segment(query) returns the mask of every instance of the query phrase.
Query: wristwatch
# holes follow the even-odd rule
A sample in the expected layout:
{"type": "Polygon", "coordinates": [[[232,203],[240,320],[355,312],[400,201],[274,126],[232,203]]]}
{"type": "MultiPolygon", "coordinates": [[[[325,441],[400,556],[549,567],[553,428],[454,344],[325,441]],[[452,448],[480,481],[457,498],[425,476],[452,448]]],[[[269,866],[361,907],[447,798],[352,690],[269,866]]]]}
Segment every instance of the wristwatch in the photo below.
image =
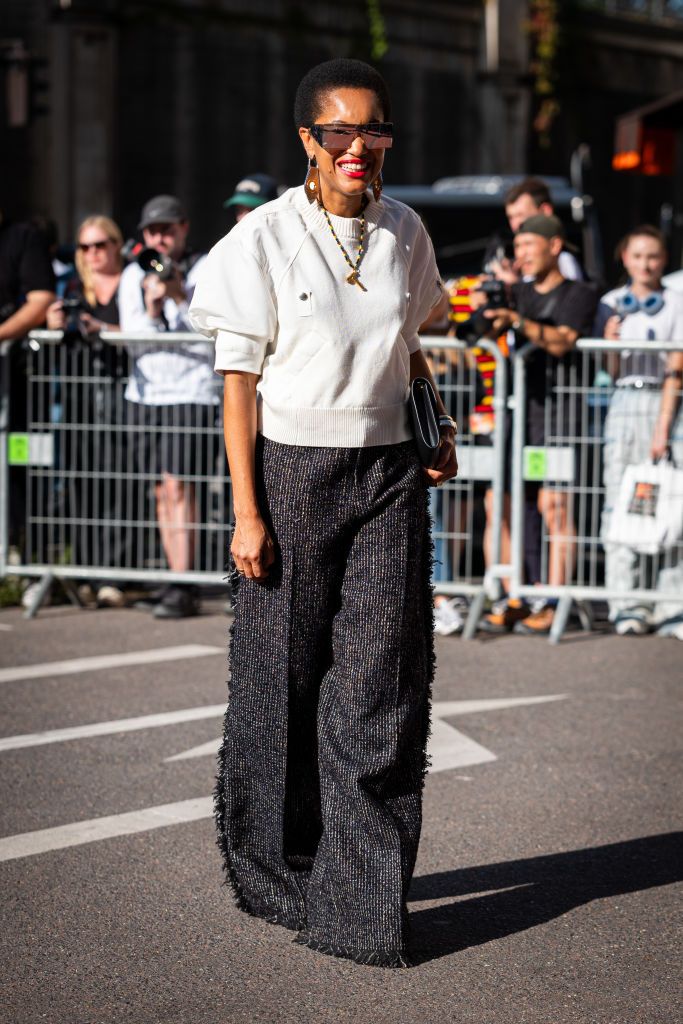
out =
{"type": "Polygon", "coordinates": [[[449,414],[444,414],[439,416],[438,422],[439,428],[452,429],[457,436],[458,430],[457,423],[449,414]]]}

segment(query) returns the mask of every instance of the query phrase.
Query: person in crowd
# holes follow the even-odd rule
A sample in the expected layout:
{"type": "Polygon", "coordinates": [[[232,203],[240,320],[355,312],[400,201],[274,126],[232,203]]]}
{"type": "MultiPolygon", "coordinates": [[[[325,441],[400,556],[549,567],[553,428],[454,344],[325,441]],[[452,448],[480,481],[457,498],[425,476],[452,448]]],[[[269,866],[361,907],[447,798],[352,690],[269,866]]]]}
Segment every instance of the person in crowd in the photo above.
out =
{"type": "Polygon", "coordinates": [[[253,210],[268,202],[275,200],[278,195],[278,186],[276,180],[269,175],[262,173],[256,173],[243,178],[236,186],[233,195],[224,202],[223,206],[234,211],[236,223],[253,210]]]}
{"type": "MultiPolygon", "coordinates": [[[[525,177],[510,188],[504,198],[505,211],[511,236],[494,235],[487,247],[483,263],[486,274],[509,286],[517,283],[523,278],[514,256],[514,245],[512,238],[526,219],[539,214],[550,216],[554,214],[550,191],[546,183],[538,177],[525,177]]],[[[527,534],[532,550],[540,545],[542,520],[537,508],[535,494],[524,508],[527,534]]],[[[581,265],[564,240],[558,260],[559,271],[566,280],[582,280],[584,276],[581,265]]],[[[484,492],[484,507],[486,520],[484,542],[485,561],[489,566],[492,547],[493,492],[489,486],[484,492]]],[[[508,474],[505,499],[506,513],[502,524],[501,555],[503,562],[509,561],[510,541],[509,533],[510,479],[508,474]]],[[[492,442],[493,417],[487,425],[477,433],[476,444],[486,446],[492,442]]],[[[506,357],[514,350],[515,338],[513,332],[506,332],[499,340],[499,344],[506,357]]],[[[475,294],[472,305],[475,310],[485,301],[483,293],[475,294]]],[[[481,623],[482,628],[497,631],[496,620],[486,620],[481,623]]],[[[511,416],[506,417],[506,429],[509,448],[512,423],[511,416]]]]}
{"type": "MultiPolygon", "coordinates": [[[[65,468],[79,471],[65,480],[66,498],[69,514],[80,522],[95,516],[116,521],[122,518],[122,484],[112,484],[112,475],[126,473],[127,438],[121,424],[113,422],[115,381],[124,379],[125,369],[123,354],[116,347],[95,345],[100,331],[119,331],[118,293],[123,267],[122,249],[123,239],[119,226],[105,215],[91,215],[81,223],[76,234],[74,273],[64,275],[58,283],[59,298],[47,310],[47,327],[52,330],[77,329],[79,339],[69,338],[70,349],[68,358],[74,359],[77,347],[86,356],[85,375],[93,379],[85,386],[74,381],[63,385],[56,381],[53,412],[63,424],[91,426],[91,431],[56,433],[60,439],[59,461],[65,468]],[[74,304],[75,310],[69,311],[65,306],[74,304]]],[[[103,538],[101,526],[77,525],[70,542],[75,564],[124,567],[129,547],[122,526],[111,527],[103,538]]],[[[123,607],[126,603],[126,592],[112,581],[93,579],[78,585],[79,598],[86,607],[123,607]]]]}
{"type": "MultiPolygon", "coordinates": [[[[0,213],[0,343],[22,338],[31,330],[44,324],[48,307],[54,300],[54,277],[47,245],[43,235],[37,228],[27,223],[10,221],[0,213]]],[[[11,348],[8,358],[8,373],[11,398],[9,410],[9,429],[13,431],[26,430],[27,403],[26,398],[26,352],[17,344],[11,348]]],[[[22,470],[10,469],[9,541],[12,547],[22,547],[25,528],[25,493],[22,470]]]]}
{"type": "MultiPolygon", "coordinates": [[[[430,492],[430,509],[434,550],[432,581],[434,589],[434,630],[437,635],[444,636],[456,635],[463,631],[468,603],[460,596],[453,597],[443,592],[442,583],[453,581],[458,571],[461,544],[459,538],[465,529],[468,507],[467,499],[446,489],[433,488],[430,492]]],[[[440,389],[442,398],[452,416],[457,420],[460,414],[455,407],[459,393],[449,390],[460,363],[459,354],[441,350],[430,352],[425,345],[432,374],[440,389]]],[[[449,293],[445,284],[441,299],[436,303],[419,329],[419,335],[445,335],[449,328],[449,293]]]]}
{"type": "MultiPolygon", "coordinates": [[[[547,429],[556,434],[567,434],[576,417],[571,400],[557,395],[556,388],[560,371],[566,372],[573,364],[572,350],[578,338],[591,332],[598,298],[590,285],[564,279],[558,266],[564,235],[561,222],[554,216],[537,214],[522,223],[515,236],[515,260],[525,280],[511,286],[513,308],[485,310],[483,315],[491,321],[493,337],[510,329],[515,332],[516,346],[531,342],[537,350],[529,358],[527,372],[526,445],[545,446],[547,429]]],[[[552,586],[561,586],[571,579],[575,554],[575,530],[567,493],[552,487],[527,484],[527,491],[534,491],[534,499],[549,536],[549,565],[547,582],[552,586]]],[[[485,619],[484,628],[540,635],[550,632],[556,603],[552,599],[535,602],[532,609],[520,602],[506,600],[499,603],[485,619]]],[[[525,535],[525,559],[530,583],[541,582],[539,540],[533,520],[529,525],[525,516],[525,527],[532,527],[525,535]]]]}
{"type": "MultiPolygon", "coordinates": [[[[531,217],[540,214],[548,216],[555,215],[549,188],[542,179],[535,177],[526,177],[510,188],[504,198],[505,211],[511,235],[515,235],[523,223],[531,217]]],[[[513,284],[520,280],[520,271],[514,258],[507,252],[505,239],[496,235],[490,242],[484,258],[484,269],[494,277],[508,284],[513,284]]],[[[584,280],[584,274],[579,262],[563,238],[563,247],[558,260],[558,266],[563,277],[567,280],[584,280]]]]}
{"type": "MultiPolygon", "coordinates": [[[[194,525],[199,521],[195,485],[186,479],[203,470],[207,475],[205,438],[215,425],[219,397],[211,365],[212,349],[206,341],[177,344],[128,344],[133,363],[126,394],[138,440],[136,455],[138,472],[160,477],[155,487],[156,511],[162,545],[170,570],[180,573],[191,571],[194,563],[194,525]]],[[[148,258],[143,268],[138,261],[129,264],[122,275],[119,297],[121,330],[126,333],[158,334],[192,330],[188,317],[188,307],[205,257],[188,249],[189,220],[180,199],[168,194],[151,198],[143,208],[139,225],[146,246],[161,256],[152,260],[161,273],[151,267],[148,258]]],[[[199,590],[193,584],[171,584],[135,607],[149,607],[157,618],[182,618],[199,612],[199,590]]]]}
{"type": "MultiPolygon", "coordinates": [[[[77,277],[65,285],[64,294],[71,298],[79,298],[84,308],[79,313],[79,324],[85,335],[93,335],[102,330],[119,330],[118,291],[123,268],[122,254],[123,238],[117,223],[105,216],[95,215],[85,219],[78,229],[75,262],[77,277]]],[[[64,330],[65,318],[62,299],[58,299],[47,309],[47,328],[54,330],[64,330]]]]}
{"type": "Polygon", "coordinates": [[[54,299],[54,277],[47,245],[42,233],[30,224],[5,220],[0,213],[0,341],[21,339],[31,330],[41,326],[44,322],[48,308],[54,299]]]}
{"type": "Polygon", "coordinates": [[[224,375],[225,440],[233,487],[236,522],[231,549],[239,581],[232,639],[230,696],[216,792],[216,818],[228,873],[241,910],[300,931],[298,941],[324,953],[388,968],[407,964],[407,893],[417,851],[433,656],[427,481],[437,485],[456,474],[453,422],[444,414],[438,468],[423,470],[407,425],[406,404],[411,377],[431,375],[416,332],[443,292],[430,240],[414,211],[381,195],[383,159],[393,140],[389,93],[380,73],[362,62],[342,59],[323,63],[305,74],[295,97],[295,122],[310,164],[305,181],[241,221],[210,253],[195,290],[190,316],[196,328],[216,339],[216,369],[224,375]]]}
{"type": "MultiPolygon", "coordinates": [[[[601,535],[607,536],[613,509],[624,472],[628,466],[662,458],[669,450],[677,467],[683,466],[683,417],[680,400],[683,377],[683,352],[665,353],[625,350],[612,362],[616,385],[605,423],[603,462],[605,497],[601,535]]],[[[649,224],[633,228],[620,242],[617,251],[629,279],[627,284],[604,295],[600,303],[609,315],[604,328],[604,337],[609,340],[683,342],[683,295],[662,286],[662,277],[667,261],[665,238],[658,229],[649,224]]],[[[658,634],[683,639],[683,566],[673,550],[668,566],[660,570],[658,587],[681,594],[680,603],[668,602],[655,605],[628,597],[609,601],[609,618],[617,635],[643,635],[655,629],[658,634]]],[[[638,554],[627,546],[605,541],[605,584],[608,589],[630,591],[644,585],[640,579],[638,554]]]]}

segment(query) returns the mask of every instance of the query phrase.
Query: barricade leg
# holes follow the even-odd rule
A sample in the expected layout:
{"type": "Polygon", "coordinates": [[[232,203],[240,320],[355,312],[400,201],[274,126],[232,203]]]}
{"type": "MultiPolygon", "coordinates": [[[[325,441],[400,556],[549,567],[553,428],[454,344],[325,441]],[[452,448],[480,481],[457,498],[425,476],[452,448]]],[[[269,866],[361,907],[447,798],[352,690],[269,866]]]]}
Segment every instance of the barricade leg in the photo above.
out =
{"type": "Polygon", "coordinates": [[[551,643],[555,644],[559,643],[567,624],[573,601],[572,595],[567,594],[563,594],[559,599],[555,612],[550,633],[549,639],[551,643]]]}
{"type": "Polygon", "coordinates": [[[41,578],[36,591],[24,614],[24,619],[30,619],[34,618],[44,601],[52,587],[55,577],[52,572],[48,572],[41,578]]]}
{"type": "Polygon", "coordinates": [[[473,639],[476,633],[478,623],[482,615],[486,599],[486,591],[484,586],[475,594],[471,603],[462,636],[462,640],[469,640],[473,639]]]}

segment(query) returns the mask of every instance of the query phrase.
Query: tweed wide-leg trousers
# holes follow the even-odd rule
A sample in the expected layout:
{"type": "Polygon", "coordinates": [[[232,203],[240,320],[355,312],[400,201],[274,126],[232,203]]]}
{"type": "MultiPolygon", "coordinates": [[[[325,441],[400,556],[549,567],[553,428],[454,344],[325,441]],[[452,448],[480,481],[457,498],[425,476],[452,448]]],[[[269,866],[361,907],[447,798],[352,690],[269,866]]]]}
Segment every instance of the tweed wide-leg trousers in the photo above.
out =
{"type": "Polygon", "coordinates": [[[258,438],[257,457],[258,501],[276,542],[276,561],[266,584],[240,579],[230,650],[230,692],[216,790],[216,822],[227,871],[240,909],[299,931],[297,940],[321,951],[365,963],[394,967],[407,965],[407,895],[418,847],[433,665],[431,562],[427,492],[413,443],[357,449],[294,447],[258,438]]]}

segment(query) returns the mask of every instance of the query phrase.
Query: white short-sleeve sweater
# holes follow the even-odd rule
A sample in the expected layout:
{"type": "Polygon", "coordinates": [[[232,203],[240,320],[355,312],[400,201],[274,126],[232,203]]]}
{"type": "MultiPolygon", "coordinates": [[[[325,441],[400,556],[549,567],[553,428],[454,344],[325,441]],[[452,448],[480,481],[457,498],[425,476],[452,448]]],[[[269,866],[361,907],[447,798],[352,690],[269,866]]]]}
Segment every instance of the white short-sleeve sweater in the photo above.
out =
{"type": "MultiPolygon", "coordinates": [[[[419,348],[418,327],[442,293],[432,245],[419,217],[405,205],[389,198],[370,199],[365,210],[366,233],[360,277],[365,290],[346,281],[350,270],[319,206],[307,200],[303,187],[297,187],[246,216],[211,250],[196,286],[189,315],[194,328],[216,339],[216,371],[244,371],[259,375],[259,429],[269,439],[292,445],[358,447],[397,443],[410,438],[406,412],[410,355],[419,348]]],[[[353,262],[357,254],[360,219],[329,216],[335,232],[353,262]]]]}

